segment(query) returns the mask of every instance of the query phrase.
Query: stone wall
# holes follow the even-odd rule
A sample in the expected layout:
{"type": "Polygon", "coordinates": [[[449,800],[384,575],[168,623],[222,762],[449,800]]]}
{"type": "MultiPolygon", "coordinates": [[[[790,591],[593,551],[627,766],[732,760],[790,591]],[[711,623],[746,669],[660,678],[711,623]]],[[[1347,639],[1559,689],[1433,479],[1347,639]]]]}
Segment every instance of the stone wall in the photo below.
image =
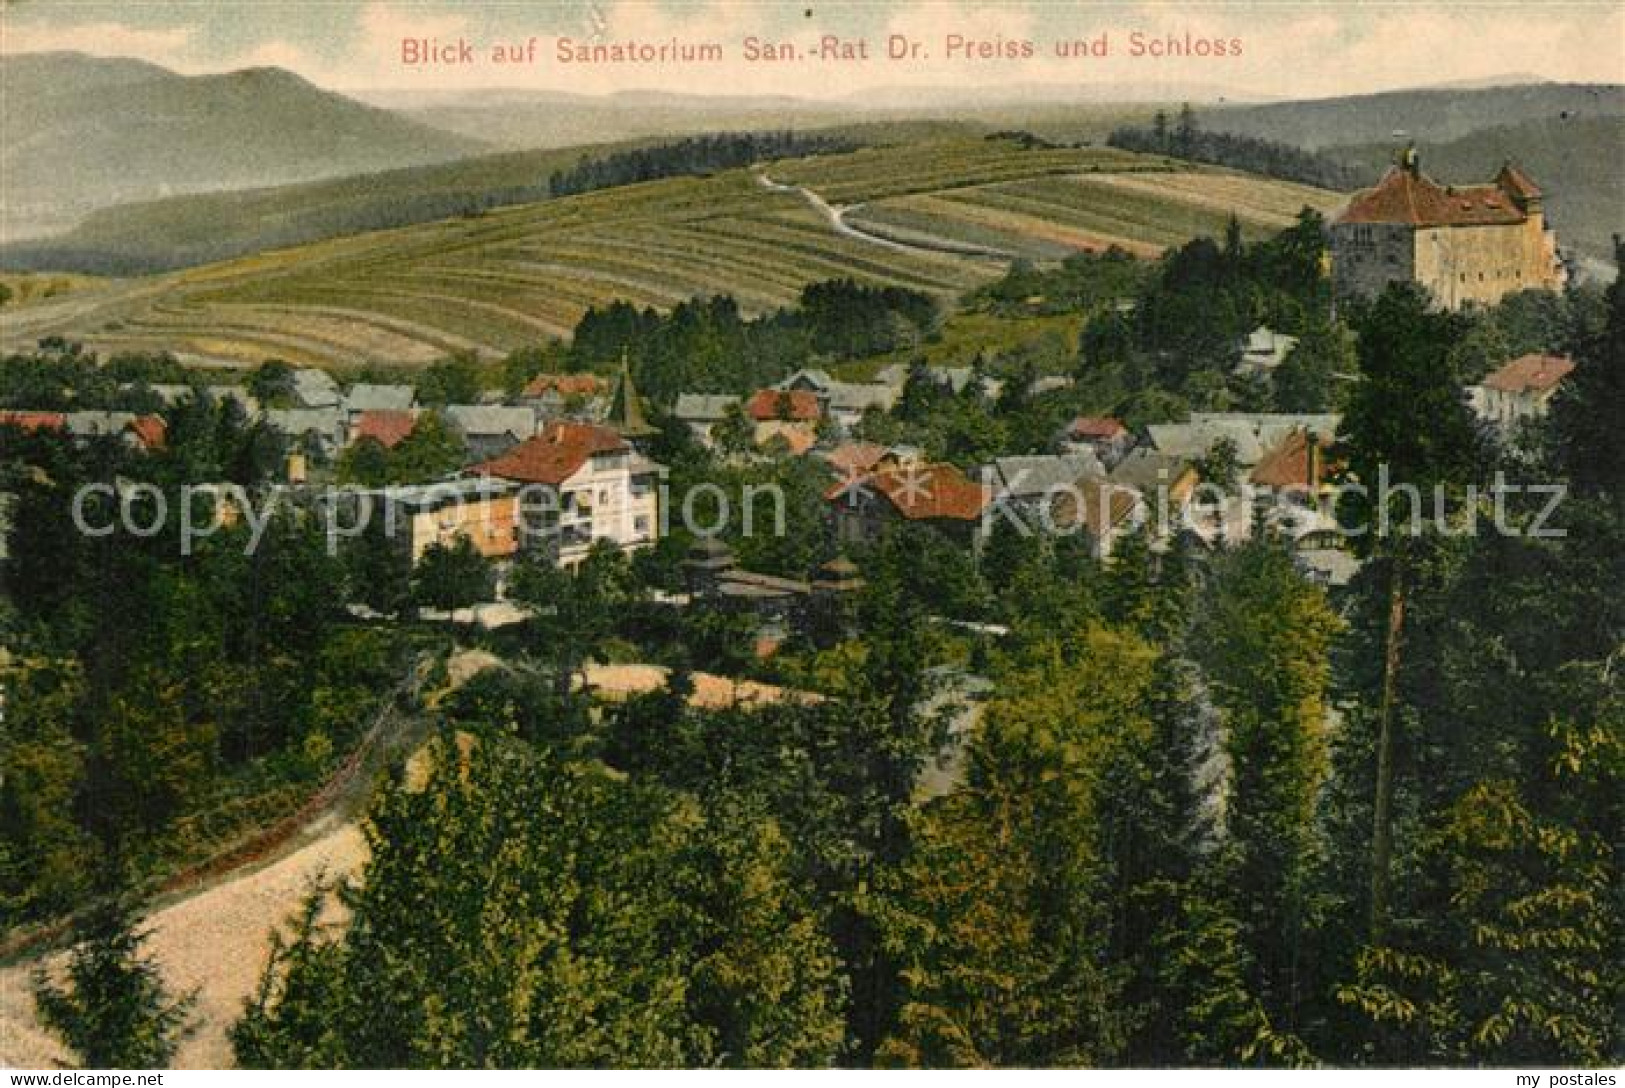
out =
{"type": "Polygon", "coordinates": [[[1561,289],[1563,278],[1552,235],[1544,229],[1543,217],[1537,213],[1518,225],[1412,228],[1403,224],[1336,224],[1332,229],[1332,251],[1335,289],[1340,297],[1375,297],[1391,282],[1417,281],[1428,288],[1439,305],[1453,310],[1469,302],[1492,304],[1511,292],[1539,288],[1561,289]]]}

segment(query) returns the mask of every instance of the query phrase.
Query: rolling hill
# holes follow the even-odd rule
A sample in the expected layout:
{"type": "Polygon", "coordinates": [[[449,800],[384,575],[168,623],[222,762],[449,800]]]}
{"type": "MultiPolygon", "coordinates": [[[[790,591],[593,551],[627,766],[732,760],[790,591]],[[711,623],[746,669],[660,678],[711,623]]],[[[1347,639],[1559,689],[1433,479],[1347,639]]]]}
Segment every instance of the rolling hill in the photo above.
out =
{"type": "Polygon", "coordinates": [[[1394,144],[1396,130],[1422,142],[1442,143],[1457,140],[1483,129],[1532,122],[1553,122],[1625,115],[1625,85],[1531,83],[1483,88],[1429,88],[1253,106],[1199,110],[1202,128],[1274,140],[1310,149],[1384,142],[1394,144]]]}
{"type": "Polygon", "coordinates": [[[661,308],[698,294],[730,292],[747,312],[763,313],[790,303],[807,283],[838,277],[898,284],[950,297],[1003,271],[1009,256],[1120,244],[1148,253],[1200,230],[1217,229],[1233,210],[1254,233],[1282,223],[1303,203],[1336,204],[1337,195],[1104,148],[1032,148],[1013,141],[963,137],[769,164],[763,168],[649,182],[403,228],[339,238],[159,276],[97,286],[7,312],[0,345],[20,349],[47,335],[68,335],[101,352],[167,349],[194,361],[226,365],[254,363],[271,356],[341,368],[376,363],[421,364],[460,348],[491,354],[567,334],[587,307],[619,298],[661,308]],[[944,216],[907,238],[890,238],[846,218],[887,209],[890,201],[930,198],[965,204],[973,213],[944,216]],[[1006,216],[987,228],[981,202],[1006,216]]]}
{"type": "Polygon", "coordinates": [[[0,128],[5,134],[5,153],[0,162],[4,237],[11,239],[60,231],[100,207],[180,193],[242,188],[333,177],[448,160],[490,149],[481,141],[439,130],[323,90],[282,69],[258,68],[215,75],[185,76],[142,62],[65,53],[40,53],[0,57],[0,128]]]}

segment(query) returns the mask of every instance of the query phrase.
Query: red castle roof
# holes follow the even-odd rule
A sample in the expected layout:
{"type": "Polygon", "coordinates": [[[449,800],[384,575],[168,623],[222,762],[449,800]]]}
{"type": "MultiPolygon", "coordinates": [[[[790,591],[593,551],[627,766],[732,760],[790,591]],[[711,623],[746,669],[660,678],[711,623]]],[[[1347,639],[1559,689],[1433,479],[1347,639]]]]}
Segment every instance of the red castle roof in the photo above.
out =
{"type": "Polygon", "coordinates": [[[1404,224],[1412,226],[1454,226],[1515,225],[1527,220],[1522,205],[1540,192],[1526,176],[1509,165],[1504,167],[1493,184],[1464,187],[1442,186],[1417,170],[1392,166],[1375,187],[1358,193],[1338,219],[1338,224],[1404,224]]]}

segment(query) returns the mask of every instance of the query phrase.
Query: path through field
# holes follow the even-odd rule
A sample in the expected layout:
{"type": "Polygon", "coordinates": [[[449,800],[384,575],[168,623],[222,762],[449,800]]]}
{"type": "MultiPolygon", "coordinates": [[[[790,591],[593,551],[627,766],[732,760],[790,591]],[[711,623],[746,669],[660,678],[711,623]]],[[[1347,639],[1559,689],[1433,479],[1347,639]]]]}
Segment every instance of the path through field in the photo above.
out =
{"type": "Polygon", "coordinates": [[[993,248],[977,246],[934,235],[917,234],[909,241],[888,236],[857,225],[848,219],[849,215],[865,208],[864,203],[835,207],[814,190],[806,187],[778,182],[764,172],[756,172],[758,182],[769,191],[797,194],[820,214],[835,232],[846,237],[901,252],[1009,259],[1010,254],[993,248]]]}

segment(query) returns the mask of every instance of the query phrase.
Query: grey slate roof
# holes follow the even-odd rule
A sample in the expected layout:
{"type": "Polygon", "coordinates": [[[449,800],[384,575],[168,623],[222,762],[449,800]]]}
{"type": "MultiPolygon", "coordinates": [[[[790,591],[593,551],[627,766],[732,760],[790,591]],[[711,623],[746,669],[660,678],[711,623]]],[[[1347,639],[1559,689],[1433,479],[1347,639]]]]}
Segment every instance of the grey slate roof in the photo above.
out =
{"type": "Polygon", "coordinates": [[[387,410],[410,410],[415,404],[415,389],[408,385],[359,383],[351,387],[345,398],[345,408],[352,413],[364,411],[387,410]]]}
{"type": "Polygon", "coordinates": [[[293,396],[301,408],[327,408],[339,405],[342,399],[338,384],[326,371],[314,368],[300,368],[293,371],[293,396]]]}
{"type": "Polygon", "coordinates": [[[1177,424],[1158,424],[1147,427],[1147,434],[1151,445],[1158,453],[1188,459],[1196,459],[1205,456],[1222,440],[1227,438],[1234,442],[1238,461],[1245,466],[1255,465],[1263,456],[1267,447],[1261,440],[1257,431],[1250,423],[1241,420],[1219,419],[1177,424]]]}
{"type": "Polygon", "coordinates": [[[1083,476],[1102,477],[1106,472],[1093,451],[1084,451],[1061,455],[1037,455],[998,457],[988,466],[992,471],[991,480],[1001,493],[1012,498],[1040,498],[1056,489],[1070,488],[1083,476]]]}
{"type": "Polygon", "coordinates": [[[1113,482],[1133,487],[1144,492],[1149,491],[1154,492],[1159,485],[1172,485],[1190,463],[1188,458],[1166,454],[1146,447],[1141,447],[1132,451],[1108,473],[1108,478],[1113,482]]]}
{"type": "Polygon", "coordinates": [[[67,431],[76,437],[90,437],[104,435],[119,435],[136,417],[134,413],[114,411],[79,411],[67,413],[65,418],[67,431]]]}
{"type": "Polygon", "coordinates": [[[530,407],[518,407],[475,405],[452,405],[446,407],[443,413],[448,422],[466,436],[491,436],[510,435],[522,441],[536,434],[536,414],[530,407]]]}
{"type": "Polygon", "coordinates": [[[774,386],[775,389],[786,390],[797,388],[806,388],[825,392],[835,383],[830,374],[822,369],[810,368],[802,368],[774,386]]]}
{"type": "Polygon", "coordinates": [[[730,408],[741,402],[740,396],[723,394],[719,395],[683,393],[677,397],[674,413],[677,418],[685,422],[696,423],[716,422],[725,418],[730,408]]]}
{"type": "Polygon", "coordinates": [[[889,412],[895,405],[901,392],[895,386],[879,383],[854,383],[836,382],[828,388],[829,407],[832,411],[860,413],[871,407],[889,412]]]}
{"type": "Polygon", "coordinates": [[[296,436],[314,432],[337,442],[344,422],[344,411],[336,405],[325,408],[270,409],[265,412],[265,420],[288,436],[296,436]]]}

